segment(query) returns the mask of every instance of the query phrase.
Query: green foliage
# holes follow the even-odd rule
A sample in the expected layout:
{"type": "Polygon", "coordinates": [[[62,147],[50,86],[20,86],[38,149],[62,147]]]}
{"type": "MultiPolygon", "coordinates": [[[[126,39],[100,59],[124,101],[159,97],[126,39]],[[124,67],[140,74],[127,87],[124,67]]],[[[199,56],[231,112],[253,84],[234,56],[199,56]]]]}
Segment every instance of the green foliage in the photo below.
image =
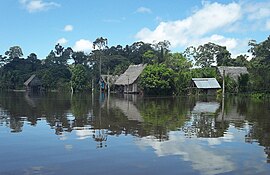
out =
{"type": "Polygon", "coordinates": [[[153,63],[157,62],[157,56],[154,52],[153,50],[149,50],[145,52],[142,57],[143,57],[143,63],[153,63]]]}
{"type": "Polygon", "coordinates": [[[217,73],[215,68],[209,67],[205,67],[203,68],[199,68],[191,69],[191,72],[192,78],[217,78],[217,73]]]}
{"type": "Polygon", "coordinates": [[[238,85],[236,81],[228,76],[226,76],[225,79],[225,92],[228,93],[238,93],[238,85]]]}
{"type": "Polygon", "coordinates": [[[249,92],[248,91],[249,86],[248,88],[249,85],[249,74],[241,74],[239,78],[238,76],[238,88],[239,92],[243,92],[241,93],[245,92],[249,92]]]}
{"type": "Polygon", "coordinates": [[[5,56],[6,54],[9,58],[11,60],[15,58],[21,58],[19,57],[23,56],[23,54],[22,49],[18,46],[13,46],[12,48],[11,46],[9,50],[5,52],[5,56]]]}
{"type": "Polygon", "coordinates": [[[66,89],[68,86],[68,82],[69,82],[71,77],[71,73],[67,66],[61,65],[52,65],[48,67],[46,67],[37,74],[40,78],[41,76],[41,81],[43,82],[43,86],[47,89],[66,89]]]}
{"type": "Polygon", "coordinates": [[[86,65],[87,61],[87,57],[88,58],[84,53],[85,52],[78,51],[80,52],[73,52],[72,55],[72,59],[74,60],[74,64],[77,65],[78,64],[82,64],[86,65]]]}
{"type": "Polygon", "coordinates": [[[73,68],[72,69],[71,86],[74,90],[74,92],[76,92],[83,91],[87,89],[87,84],[88,84],[87,80],[87,76],[85,67],[82,65],[77,65],[73,68]]]}
{"type": "Polygon", "coordinates": [[[197,47],[192,46],[186,49],[183,55],[179,53],[170,53],[169,47],[171,42],[165,41],[150,43],[145,43],[141,41],[123,47],[120,45],[109,47],[107,46],[108,42],[107,38],[99,37],[94,42],[94,47],[98,50],[93,50],[89,55],[82,52],[75,52],[69,47],[65,48],[59,44],[55,45],[54,49],[49,53],[45,60],[40,60],[35,53],[31,53],[26,59],[21,57],[23,56],[22,49],[18,46],[11,47],[5,53],[5,55],[0,55],[0,88],[7,89],[12,89],[23,88],[23,84],[31,75],[35,74],[43,81],[43,86],[47,89],[55,89],[70,88],[70,84],[76,85],[76,90],[80,91],[88,86],[92,80],[97,87],[100,73],[98,68],[101,64],[101,73],[118,75],[124,72],[130,64],[135,64],[148,63],[147,67],[144,71],[141,77],[141,85],[147,94],[157,95],[166,94],[186,94],[187,89],[190,85],[191,78],[207,78],[214,77],[218,79],[220,83],[222,82],[215,69],[210,66],[216,61],[217,65],[230,66],[246,66],[250,74],[240,76],[238,82],[226,77],[226,92],[232,92],[230,93],[245,92],[270,93],[270,36],[266,40],[258,44],[253,40],[249,42],[251,52],[253,56],[252,60],[248,61],[246,55],[241,55],[234,59],[231,58],[231,54],[227,51],[226,47],[211,43],[204,44],[197,47]],[[192,61],[193,59],[200,68],[192,68],[192,61]],[[75,63],[68,66],[68,61],[72,59],[75,63]],[[69,66],[75,66],[72,69],[72,77],[69,66]]]}
{"type": "Polygon", "coordinates": [[[172,69],[173,70],[175,75],[173,80],[174,82],[175,93],[178,94],[183,94],[187,92],[189,85],[190,87],[190,82],[192,77],[190,69],[192,66],[192,62],[186,59],[182,54],[178,53],[174,53],[172,54],[168,54],[168,56],[166,60],[165,61],[166,66],[172,69]]]}
{"type": "Polygon", "coordinates": [[[190,86],[190,83],[192,78],[191,73],[190,71],[185,71],[187,72],[181,72],[177,73],[174,79],[174,86],[176,91],[174,92],[177,94],[187,94],[189,86],[190,86]]]}
{"type": "Polygon", "coordinates": [[[252,89],[254,91],[266,93],[270,93],[270,35],[266,40],[258,44],[253,40],[248,43],[251,47],[250,52],[252,53],[253,57],[250,63],[250,68],[249,70],[251,75],[250,78],[252,89]]]}
{"type": "Polygon", "coordinates": [[[163,64],[156,64],[152,65],[149,65],[146,67],[141,75],[141,79],[140,84],[141,86],[144,90],[146,94],[155,95],[159,95],[172,94],[173,90],[173,82],[174,74],[173,70],[167,67],[163,64]]]}
{"type": "Polygon", "coordinates": [[[253,99],[263,99],[265,95],[264,93],[252,93],[251,96],[253,99]]]}
{"type": "Polygon", "coordinates": [[[138,109],[139,109],[144,121],[142,124],[143,129],[145,129],[147,133],[151,133],[157,138],[162,140],[168,138],[167,134],[168,130],[176,130],[184,125],[184,124],[186,120],[186,115],[189,104],[187,102],[177,98],[172,98],[153,99],[149,98],[151,99],[146,99],[142,102],[138,104],[138,109]]]}
{"type": "Polygon", "coordinates": [[[231,55],[229,51],[225,48],[227,47],[221,46],[210,42],[203,45],[198,46],[197,48],[193,46],[189,47],[185,50],[184,55],[195,60],[196,61],[196,65],[202,67],[202,68],[207,67],[211,67],[212,64],[216,62],[218,66],[222,66],[221,65],[225,66],[229,66],[230,64],[231,59],[231,55]]]}
{"type": "Polygon", "coordinates": [[[168,56],[164,63],[166,64],[166,66],[172,69],[177,72],[189,71],[189,70],[192,66],[192,62],[190,61],[186,58],[180,53],[174,53],[172,54],[168,54],[168,56]]]}

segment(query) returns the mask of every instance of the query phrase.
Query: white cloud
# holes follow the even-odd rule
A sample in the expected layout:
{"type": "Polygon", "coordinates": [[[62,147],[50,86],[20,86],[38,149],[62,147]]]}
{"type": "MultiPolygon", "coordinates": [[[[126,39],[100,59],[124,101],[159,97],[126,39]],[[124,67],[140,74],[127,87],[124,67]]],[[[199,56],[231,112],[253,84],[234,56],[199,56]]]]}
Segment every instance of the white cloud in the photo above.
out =
{"type": "Polygon", "coordinates": [[[270,30],[270,19],[266,21],[266,30],[270,30]]]}
{"type": "Polygon", "coordinates": [[[69,41],[65,38],[60,38],[56,43],[56,44],[59,43],[60,45],[64,45],[69,41]]]}
{"type": "Polygon", "coordinates": [[[73,26],[71,25],[67,25],[64,27],[64,31],[68,32],[73,31],[73,26]]]}
{"type": "Polygon", "coordinates": [[[41,11],[45,11],[54,7],[60,7],[60,4],[53,2],[45,2],[42,0],[19,0],[19,2],[24,6],[22,7],[26,8],[29,13],[31,13],[41,11]]]}
{"type": "Polygon", "coordinates": [[[83,39],[79,39],[81,40],[76,41],[75,45],[73,46],[73,50],[76,51],[83,51],[87,53],[91,51],[93,47],[93,45],[91,41],[83,39]]]}
{"type": "Polygon", "coordinates": [[[270,17],[270,2],[262,2],[260,3],[254,3],[244,4],[244,10],[247,15],[248,15],[248,19],[251,20],[257,20],[270,17]]]}
{"type": "Polygon", "coordinates": [[[202,9],[197,11],[191,16],[185,19],[181,20],[165,22],[161,22],[153,31],[147,28],[143,28],[142,30],[137,33],[135,37],[140,40],[147,42],[152,42],[155,40],[159,41],[164,40],[169,40],[173,47],[182,46],[188,46],[190,43],[190,41],[194,41],[198,39],[200,40],[207,34],[232,24],[241,18],[241,9],[240,5],[236,3],[232,3],[225,5],[217,3],[205,3],[202,9]]]}
{"type": "Polygon", "coordinates": [[[189,42],[189,44],[193,46],[197,46],[210,42],[223,46],[227,46],[225,47],[230,50],[236,48],[236,47],[238,44],[238,40],[234,38],[227,38],[221,35],[214,34],[209,37],[200,38],[189,42]]]}
{"type": "Polygon", "coordinates": [[[93,134],[92,132],[94,131],[91,130],[77,130],[75,131],[77,136],[78,136],[78,139],[83,140],[84,139],[91,138],[93,134]]]}
{"type": "Polygon", "coordinates": [[[215,149],[212,149],[207,146],[204,146],[204,141],[208,141],[209,146],[218,145],[225,141],[223,138],[212,138],[212,140],[201,139],[195,140],[189,139],[185,139],[180,132],[170,132],[168,141],[161,142],[150,138],[145,137],[137,140],[135,142],[139,147],[143,149],[146,147],[152,147],[157,156],[169,156],[173,155],[175,156],[179,156],[182,160],[190,162],[193,169],[198,171],[202,174],[211,175],[216,174],[220,174],[233,171],[235,168],[232,160],[227,156],[225,152],[216,151],[215,149]],[[207,161],[205,161],[205,157],[208,157],[207,161]]]}
{"type": "Polygon", "coordinates": [[[144,7],[140,7],[135,11],[138,13],[152,13],[152,10],[148,8],[144,7]]]}
{"type": "Polygon", "coordinates": [[[237,47],[239,41],[234,38],[228,38],[224,36],[219,34],[215,34],[215,32],[233,27],[234,24],[241,20],[242,16],[242,12],[240,4],[234,3],[225,4],[204,2],[202,8],[196,11],[190,16],[184,19],[180,20],[164,22],[160,22],[158,26],[153,30],[146,28],[141,29],[134,37],[141,41],[153,43],[151,42],[156,41],[170,40],[172,48],[181,47],[187,47],[191,45],[197,46],[205,43],[212,42],[227,47],[227,49],[231,51],[237,47]]]}

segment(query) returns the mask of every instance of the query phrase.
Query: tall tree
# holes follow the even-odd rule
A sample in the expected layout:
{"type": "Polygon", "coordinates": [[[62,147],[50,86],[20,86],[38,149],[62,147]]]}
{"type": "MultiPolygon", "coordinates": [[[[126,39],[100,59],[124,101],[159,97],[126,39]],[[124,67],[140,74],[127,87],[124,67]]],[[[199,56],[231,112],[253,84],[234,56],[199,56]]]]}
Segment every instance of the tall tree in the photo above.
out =
{"type": "Polygon", "coordinates": [[[74,61],[74,63],[75,65],[80,64],[86,64],[87,59],[87,55],[85,55],[85,53],[81,51],[77,51],[79,52],[73,52],[72,54],[72,58],[74,61]]]}
{"type": "Polygon", "coordinates": [[[5,56],[6,54],[9,58],[11,60],[15,58],[21,58],[19,57],[23,56],[23,54],[22,49],[18,46],[13,46],[9,48],[9,50],[5,52],[5,56]]]}
{"type": "Polygon", "coordinates": [[[209,42],[209,43],[202,45],[198,46],[197,48],[193,46],[189,47],[185,50],[184,54],[186,57],[194,59],[196,63],[194,63],[198,66],[205,67],[210,67],[213,63],[217,62],[217,65],[228,65],[228,64],[230,60],[230,55],[229,51],[227,51],[226,47],[222,46],[209,42]]]}
{"type": "Polygon", "coordinates": [[[6,58],[8,57],[0,55],[0,67],[2,67],[6,62],[6,58]]]}
{"type": "Polygon", "coordinates": [[[86,90],[87,86],[87,76],[85,67],[82,65],[79,64],[77,65],[73,68],[72,69],[71,86],[73,92],[77,92],[81,91],[86,90]]]}
{"type": "Polygon", "coordinates": [[[171,44],[168,40],[163,40],[165,41],[161,41],[157,43],[154,43],[153,46],[155,49],[156,50],[159,52],[158,58],[158,62],[160,63],[164,61],[165,61],[166,56],[169,52],[170,51],[169,48],[171,44]]]}
{"type": "Polygon", "coordinates": [[[152,65],[148,65],[144,70],[141,76],[140,83],[140,85],[143,89],[145,93],[153,95],[159,95],[172,94],[173,90],[173,82],[174,74],[173,70],[165,66],[167,65],[164,64],[156,64],[152,65]]]}
{"type": "Polygon", "coordinates": [[[100,75],[101,77],[101,73],[102,69],[101,71],[102,58],[104,55],[103,51],[106,49],[108,49],[108,45],[107,47],[108,42],[107,38],[100,37],[96,39],[93,43],[93,47],[95,50],[93,52],[95,57],[98,57],[99,61],[99,69],[100,75]]]}
{"type": "Polygon", "coordinates": [[[253,90],[257,90],[263,92],[270,92],[270,35],[266,40],[262,42],[257,44],[255,40],[251,40],[248,45],[252,47],[248,51],[251,52],[253,56],[250,63],[251,65],[250,69],[251,75],[250,79],[251,79],[253,90]]]}
{"type": "Polygon", "coordinates": [[[100,37],[96,39],[93,43],[93,47],[94,49],[103,50],[106,48],[107,48],[108,41],[107,38],[100,37]]]}

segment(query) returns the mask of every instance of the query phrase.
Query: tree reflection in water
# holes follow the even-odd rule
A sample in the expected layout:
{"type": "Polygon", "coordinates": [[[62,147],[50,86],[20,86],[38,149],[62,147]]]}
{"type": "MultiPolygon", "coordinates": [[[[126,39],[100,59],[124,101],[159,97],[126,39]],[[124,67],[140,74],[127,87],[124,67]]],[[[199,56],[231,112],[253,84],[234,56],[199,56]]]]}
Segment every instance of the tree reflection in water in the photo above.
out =
{"type": "Polygon", "coordinates": [[[33,126],[37,125],[39,120],[45,120],[51,128],[55,130],[55,135],[62,135],[67,132],[68,133],[75,132],[80,139],[91,138],[97,142],[97,147],[102,148],[107,147],[109,136],[116,135],[132,135],[141,138],[150,138],[162,142],[170,140],[170,133],[175,131],[182,132],[185,138],[218,138],[223,137],[227,132],[229,127],[233,126],[238,129],[243,129],[248,130],[245,139],[246,143],[252,143],[256,142],[265,147],[265,152],[268,156],[268,162],[270,155],[270,117],[269,102],[259,102],[244,98],[226,98],[223,111],[220,100],[205,98],[201,99],[189,98],[175,98],[169,97],[159,98],[143,97],[132,95],[121,96],[113,95],[109,97],[105,94],[100,95],[79,94],[69,95],[71,94],[52,93],[35,95],[31,94],[8,92],[10,93],[0,93],[0,126],[4,126],[9,127],[11,132],[23,132],[23,125],[28,124],[33,126]]]}

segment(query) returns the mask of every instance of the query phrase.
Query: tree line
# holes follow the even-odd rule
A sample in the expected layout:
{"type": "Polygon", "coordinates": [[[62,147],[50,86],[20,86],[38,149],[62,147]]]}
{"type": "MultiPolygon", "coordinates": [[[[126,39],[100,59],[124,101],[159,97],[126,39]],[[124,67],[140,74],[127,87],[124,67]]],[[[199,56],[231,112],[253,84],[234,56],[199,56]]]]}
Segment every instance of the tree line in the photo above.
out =
{"type": "Polygon", "coordinates": [[[39,59],[35,53],[31,53],[27,57],[23,57],[23,52],[20,46],[12,46],[2,55],[0,55],[0,89],[22,89],[24,83],[30,76],[34,74],[41,79],[44,88],[48,90],[53,89],[69,90],[78,91],[91,90],[93,84],[96,88],[98,85],[100,74],[120,75],[132,64],[148,64],[141,76],[139,84],[145,93],[155,95],[176,94],[178,95],[187,93],[191,78],[200,78],[216,77],[221,83],[221,78],[217,73],[216,68],[212,66],[214,62],[218,66],[244,66],[248,68],[250,75],[241,75],[236,83],[232,78],[226,77],[226,88],[228,92],[252,92],[269,93],[270,89],[270,36],[264,41],[258,44],[254,39],[249,42],[250,49],[247,51],[253,54],[250,61],[246,55],[241,55],[235,58],[231,58],[231,53],[223,46],[218,45],[214,43],[207,43],[196,47],[192,46],[187,48],[183,53],[173,52],[169,51],[170,41],[164,41],[152,43],[136,42],[130,45],[122,46],[120,45],[108,47],[108,39],[101,37],[96,39],[93,43],[94,48],[89,54],[81,51],[75,51],[70,47],[66,48],[58,44],[51,50],[45,59],[39,59]]]}

